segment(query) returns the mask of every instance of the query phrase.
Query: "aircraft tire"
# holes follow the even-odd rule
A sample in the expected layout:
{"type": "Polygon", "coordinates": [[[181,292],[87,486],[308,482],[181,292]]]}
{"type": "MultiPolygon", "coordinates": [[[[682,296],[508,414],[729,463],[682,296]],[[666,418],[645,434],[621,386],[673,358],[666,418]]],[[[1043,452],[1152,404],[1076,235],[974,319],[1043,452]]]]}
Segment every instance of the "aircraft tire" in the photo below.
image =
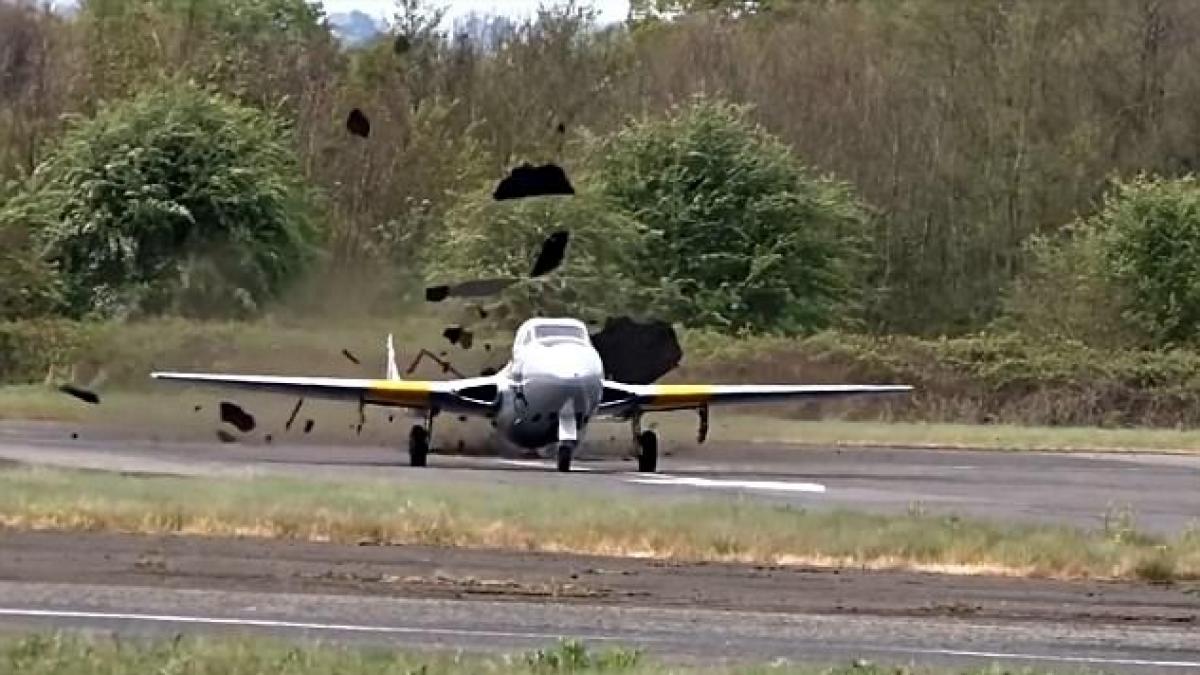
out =
{"type": "Polygon", "coordinates": [[[639,472],[648,473],[653,473],[657,471],[658,448],[658,441],[656,433],[652,431],[643,431],[638,438],[639,451],[638,462],[638,468],[639,472]]]}
{"type": "Polygon", "coordinates": [[[570,472],[575,443],[571,442],[560,442],[557,448],[557,468],[559,472],[570,472]]]}
{"type": "Polygon", "coordinates": [[[423,426],[415,425],[410,432],[409,447],[410,465],[413,467],[425,467],[427,464],[427,459],[429,448],[429,434],[423,426]]]}

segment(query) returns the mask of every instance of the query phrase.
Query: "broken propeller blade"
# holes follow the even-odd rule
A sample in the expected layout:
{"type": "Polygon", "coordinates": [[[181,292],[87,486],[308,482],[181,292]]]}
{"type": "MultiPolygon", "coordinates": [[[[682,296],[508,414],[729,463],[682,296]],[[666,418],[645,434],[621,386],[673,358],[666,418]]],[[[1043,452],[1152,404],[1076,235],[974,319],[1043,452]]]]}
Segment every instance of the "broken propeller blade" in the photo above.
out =
{"type": "Polygon", "coordinates": [[[530,273],[531,278],[544,275],[557,269],[563,262],[570,236],[569,231],[561,230],[553,233],[544,241],[530,273]]]}
{"type": "Polygon", "coordinates": [[[93,405],[101,403],[99,395],[89,390],[69,384],[63,384],[58,387],[59,390],[78,399],[93,405]]]}

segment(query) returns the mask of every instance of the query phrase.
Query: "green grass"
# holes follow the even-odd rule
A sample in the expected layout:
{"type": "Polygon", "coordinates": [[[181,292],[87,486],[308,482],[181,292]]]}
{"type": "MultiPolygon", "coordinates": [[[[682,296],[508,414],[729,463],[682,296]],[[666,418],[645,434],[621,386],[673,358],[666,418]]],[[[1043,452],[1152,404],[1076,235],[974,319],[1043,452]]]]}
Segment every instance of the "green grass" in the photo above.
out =
{"type": "Polygon", "coordinates": [[[317,541],[480,547],[693,560],[840,565],[1068,577],[1173,579],[1200,578],[1200,529],[1165,540],[1138,533],[1129,514],[1118,514],[1104,530],[1091,532],[1064,526],[999,523],[923,514],[917,509],[906,515],[875,515],[849,511],[813,511],[737,498],[710,497],[669,501],[625,497],[617,503],[605,496],[553,488],[405,485],[367,480],[338,482],[275,478],[225,478],[139,477],[33,468],[11,468],[0,471],[0,524],[9,528],[264,537],[317,541]]]}
{"type": "Polygon", "coordinates": [[[689,667],[653,662],[637,652],[621,648],[593,651],[577,641],[564,641],[555,647],[501,656],[486,656],[444,652],[417,652],[375,647],[340,647],[314,644],[291,645],[278,641],[242,639],[180,639],[168,641],[123,641],[73,637],[60,634],[35,635],[0,641],[0,671],[33,675],[144,675],[150,673],[192,675],[544,675],[559,673],[631,675],[753,675],[769,673],[781,675],[1047,675],[1058,673],[1096,673],[1100,671],[1069,670],[1011,669],[995,665],[977,668],[897,668],[862,662],[839,666],[777,664],[733,667],[689,667]]]}

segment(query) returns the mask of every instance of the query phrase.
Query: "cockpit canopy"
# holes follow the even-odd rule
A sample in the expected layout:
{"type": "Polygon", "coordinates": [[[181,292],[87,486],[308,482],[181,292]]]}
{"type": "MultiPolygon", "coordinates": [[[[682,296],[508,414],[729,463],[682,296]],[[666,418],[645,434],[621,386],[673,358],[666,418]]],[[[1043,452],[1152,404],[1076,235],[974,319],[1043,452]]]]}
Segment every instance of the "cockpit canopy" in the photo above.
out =
{"type": "Polygon", "coordinates": [[[514,348],[519,349],[528,344],[535,342],[546,344],[565,341],[586,343],[589,339],[586,327],[583,323],[574,319],[539,318],[528,320],[521,325],[517,332],[514,348]]]}

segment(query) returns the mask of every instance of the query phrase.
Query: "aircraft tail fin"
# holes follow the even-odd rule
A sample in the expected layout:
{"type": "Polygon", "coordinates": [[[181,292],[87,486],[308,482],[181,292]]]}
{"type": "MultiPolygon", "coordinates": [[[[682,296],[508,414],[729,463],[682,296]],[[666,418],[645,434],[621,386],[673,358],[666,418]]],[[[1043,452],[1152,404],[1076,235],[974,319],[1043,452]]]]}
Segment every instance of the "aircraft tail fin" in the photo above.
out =
{"type": "Polygon", "coordinates": [[[387,337],[387,380],[398,380],[402,379],[399,374],[399,371],[396,362],[396,354],[394,344],[393,335],[389,333],[387,337]]]}

